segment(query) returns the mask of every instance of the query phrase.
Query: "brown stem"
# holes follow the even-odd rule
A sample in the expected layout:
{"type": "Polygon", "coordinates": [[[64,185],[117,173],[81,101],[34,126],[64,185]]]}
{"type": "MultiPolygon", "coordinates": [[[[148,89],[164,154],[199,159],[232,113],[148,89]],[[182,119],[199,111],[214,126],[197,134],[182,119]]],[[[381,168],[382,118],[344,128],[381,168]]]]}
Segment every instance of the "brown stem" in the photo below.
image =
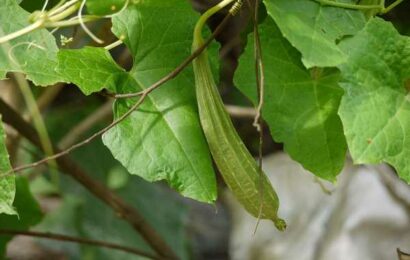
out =
{"type": "Polygon", "coordinates": [[[112,112],[113,101],[109,100],[86,118],[78,124],[68,131],[68,133],[59,141],[58,145],[61,149],[65,149],[76,143],[84,134],[101,121],[106,120],[108,121],[112,117],[113,111],[112,112]]]}
{"type": "Polygon", "coordinates": [[[256,114],[257,113],[255,108],[251,107],[244,107],[232,105],[225,105],[225,108],[231,117],[238,118],[247,118],[254,119],[254,118],[256,114]]]}
{"type": "Polygon", "coordinates": [[[154,255],[135,248],[125,246],[109,242],[102,241],[70,236],[45,232],[29,231],[25,231],[6,229],[0,229],[0,234],[5,235],[18,235],[32,237],[43,238],[53,240],[82,244],[101,247],[113,249],[121,251],[140,256],[143,256],[147,258],[156,260],[161,258],[154,255]]]}
{"type": "Polygon", "coordinates": [[[43,93],[41,94],[37,100],[37,105],[40,111],[44,111],[45,107],[46,108],[53,102],[63,89],[65,85],[65,84],[62,83],[58,83],[45,89],[43,93]]]}
{"type": "MultiPolygon", "coordinates": [[[[177,259],[176,255],[160,236],[146,221],[139,212],[129,205],[125,203],[122,199],[102,184],[89,176],[73,161],[66,155],[64,155],[55,159],[62,172],[70,176],[76,180],[97,197],[108,205],[116,212],[118,216],[128,222],[147,242],[159,255],[166,259],[177,259]]],[[[3,121],[11,126],[32,143],[36,146],[41,149],[41,142],[34,128],[29,124],[15,111],[0,98],[0,114],[2,114],[3,121]]],[[[60,152],[57,147],[52,147],[55,151],[60,152]]]]}
{"type": "Polygon", "coordinates": [[[262,167],[263,159],[262,161],[263,153],[263,137],[264,133],[262,123],[262,110],[264,103],[264,83],[265,79],[264,70],[264,64],[262,58],[262,53],[259,32],[258,24],[259,16],[259,8],[260,0],[254,0],[254,7],[249,0],[247,0],[250,10],[253,15],[251,15],[253,23],[254,43],[255,74],[257,89],[258,97],[258,101],[255,115],[253,125],[257,130],[259,134],[259,147],[258,158],[260,173],[260,180],[259,187],[261,195],[260,199],[261,201],[260,207],[259,211],[260,211],[257,223],[255,227],[255,231],[256,233],[260,221],[260,217],[262,213],[263,207],[264,187],[262,183],[262,173],[263,175],[262,167]]]}
{"type": "MultiPolygon", "coordinates": [[[[85,133],[101,121],[107,119],[112,116],[112,101],[107,101],[107,102],[86,118],[77,125],[72,128],[58,143],[58,148],[65,149],[72,145],[85,133]]],[[[230,116],[238,118],[249,118],[253,119],[256,114],[256,110],[251,107],[244,107],[232,105],[224,105],[230,115],[230,116]]]]}
{"type": "Polygon", "coordinates": [[[262,114],[262,110],[264,103],[264,83],[265,79],[264,72],[264,64],[262,58],[262,53],[259,32],[258,24],[259,16],[259,0],[254,0],[254,7],[250,1],[251,0],[247,0],[251,13],[253,13],[252,18],[253,23],[254,43],[254,50],[255,70],[255,74],[256,82],[258,93],[258,99],[257,112],[254,119],[253,125],[259,133],[259,163],[261,169],[262,167],[262,155],[263,139],[262,114]]]}

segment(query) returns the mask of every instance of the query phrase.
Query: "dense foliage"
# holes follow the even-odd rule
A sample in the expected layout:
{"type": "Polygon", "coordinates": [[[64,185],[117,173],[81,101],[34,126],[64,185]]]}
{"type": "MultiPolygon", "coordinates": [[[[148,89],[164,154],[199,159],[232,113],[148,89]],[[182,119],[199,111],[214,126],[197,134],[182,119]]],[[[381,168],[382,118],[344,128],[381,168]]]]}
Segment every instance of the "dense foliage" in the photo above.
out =
{"type": "MultiPolygon", "coordinates": [[[[75,152],[73,156],[90,174],[144,213],[180,257],[186,257],[181,221],[185,216],[183,206],[178,199],[164,195],[159,187],[131,178],[127,174],[137,175],[150,182],[164,180],[181,195],[201,202],[214,203],[217,198],[217,183],[211,155],[199,116],[195,91],[195,75],[191,66],[186,67],[174,78],[154,89],[150,87],[181,64],[191,53],[195,23],[201,17],[187,0],[125,0],[51,1],[41,12],[43,1],[0,0],[0,79],[17,72],[16,81],[32,84],[34,95],[40,90],[34,87],[55,88],[57,83],[75,84],[86,97],[95,93],[107,95],[137,93],[133,97],[116,99],[113,108],[115,124],[102,133],[102,142],[97,140],[75,152]],[[101,44],[85,43],[90,37],[99,42],[93,33],[84,34],[75,48],[70,48],[69,27],[110,18],[113,33],[128,49],[133,60],[132,68],[128,70],[120,66],[111,54],[113,46],[106,48],[101,44]],[[143,201],[144,196],[149,196],[152,203],[158,203],[156,214],[149,210],[151,204],[143,201]],[[158,213],[170,216],[169,223],[163,223],[158,213]],[[123,167],[116,165],[115,160],[119,161],[123,167]]],[[[378,16],[400,7],[401,0],[388,2],[380,0],[363,1],[285,0],[263,0],[260,10],[259,33],[264,75],[264,96],[262,114],[276,142],[283,143],[285,151],[311,173],[324,180],[335,182],[344,165],[347,150],[356,164],[390,163],[404,182],[410,183],[410,105],[408,94],[410,87],[410,37],[400,34],[392,23],[378,16]]],[[[148,248],[136,234],[107,209],[94,209],[102,206],[98,200],[66,176],[54,182],[52,170],[50,176],[44,177],[34,186],[42,191],[62,194],[66,214],[46,215],[38,228],[45,230],[59,222],[76,235],[82,234],[98,238],[99,234],[91,225],[106,225],[114,240],[132,245],[136,243],[148,248]],[[80,222],[81,228],[72,228],[80,222]]],[[[14,228],[24,230],[40,222],[42,215],[36,201],[31,194],[26,178],[13,176],[6,147],[4,129],[0,124],[0,172],[4,173],[0,180],[0,227],[14,228]]],[[[255,71],[255,34],[249,30],[249,34],[242,37],[246,45],[234,77],[234,85],[257,107],[259,96],[255,71]]],[[[48,113],[46,124],[53,131],[43,135],[25,95],[26,103],[40,137],[46,155],[50,155],[46,148],[47,139],[58,140],[98,105],[91,101],[76,112],[66,115],[57,109],[48,113]]],[[[213,72],[218,70],[216,44],[212,43],[208,52],[213,72]]],[[[104,253],[98,250],[88,253],[98,259],[100,255],[111,254],[111,259],[120,259],[116,252],[104,253]]],[[[23,162],[30,163],[43,157],[25,155],[23,162]]],[[[0,238],[0,250],[2,255],[8,239],[0,238]]],[[[52,169],[56,162],[50,159],[49,165],[52,169]]],[[[94,133],[99,129],[95,127],[88,134],[94,133]]]]}

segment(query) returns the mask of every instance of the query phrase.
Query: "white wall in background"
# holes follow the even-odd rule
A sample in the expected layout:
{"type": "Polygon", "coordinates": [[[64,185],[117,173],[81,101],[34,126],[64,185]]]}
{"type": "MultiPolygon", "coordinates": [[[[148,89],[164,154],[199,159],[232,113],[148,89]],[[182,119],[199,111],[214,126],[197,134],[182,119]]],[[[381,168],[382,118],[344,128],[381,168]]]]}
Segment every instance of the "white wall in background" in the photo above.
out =
{"type": "Polygon", "coordinates": [[[347,260],[391,260],[398,259],[395,248],[400,248],[404,251],[410,252],[410,188],[396,177],[389,167],[383,166],[353,166],[351,162],[347,163],[345,168],[338,178],[337,187],[329,183],[324,183],[327,188],[332,191],[331,195],[326,194],[315,180],[315,177],[283,153],[279,153],[264,158],[264,168],[277,192],[280,198],[280,216],[287,221],[288,227],[285,232],[278,232],[270,221],[261,221],[257,233],[253,235],[256,219],[246,213],[228,191],[226,197],[232,216],[232,227],[230,251],[233,260],[347,260]]]}

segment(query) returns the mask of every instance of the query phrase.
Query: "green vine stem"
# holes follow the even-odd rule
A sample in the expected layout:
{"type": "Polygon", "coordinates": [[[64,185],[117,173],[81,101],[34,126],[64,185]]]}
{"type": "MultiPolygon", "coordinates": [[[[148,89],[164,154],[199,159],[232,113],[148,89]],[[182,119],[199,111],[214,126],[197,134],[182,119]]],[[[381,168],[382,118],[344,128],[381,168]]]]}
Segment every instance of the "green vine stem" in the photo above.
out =
{"type": "Polygon", "coordinates": [[[64,1],[66,0],[62,0],[54,7],[49,11],[49,14],[50,16],[55,15],[61,12],[62,12],[68,8],[72,5],[73,5],[79,2],[79,0],[73,0],[66,2],[64,1]]]}
{"type": "MultiPolygon", "coordinates": [[[[41,144],[43,150],[46,155],[52,155],[54,152],[48,132],[40,111],[37,105],[37,103],[32,93],[28,82],[22,74],[18,73],[14,73],[17,84],[21,92],[26,104],[29,113],[33,121],[34,125],[39,137],[41,144]]],[[[54,159],[48,163],[50,167],[50,171],[53,182],[56,187],[59,187],[59,177],[57,171],[52,169],[56,169],[58,167],[54,159]]]]}
{"type": "Polygon", "coordinates": [[[361,10],[379,9],[382,10],[384,9],[384,6],[380,5],[368,5],[352,4],[340,2],[333,1],[331,0],[314,0],[317,2],[321,4],[321,5],[337,7],[348,9],[361,10]]]}
{"type": "Polygon", "coordinates": [[[14,39],[22,36],[40,28],[41,28],[44,22],[43,20],[38,20],[34,23],[29,25],[30,26],[25,27],[22,29],[13,33],[0,37],[0,44],[7,42],[14,39]]]}
{"type": "MultiPolygon", "coordinates": [[[[38,11],[31,14],[28,19],[32,24],[29,25],[17,31],[7,35],[0,37],[0,44],[4,43],[35,31],[44,27],[55,27],[54,23],[59,21],[69,16],[75,12],[79,7],[76,3],[75,5],[69,6],[64,10],[59,10],[59,12],[44,12],[38,11]]],[[[61,27],[61,23],[57,25],[61,27]]]]}
{"type": "Polygon", "coordinates": [[[80,5],[78,4],[74,4],[62,12],[56,14],[51,16],[49,19],[50,22],[59,21],[66,18],[71,15],[77,11],[80,5]]]}
{"type": "Polygon", "coordinates": [[[397,0],[391,4],[387,7],[385,7],[385,0],[381,0],[379,4],[377,5],[368,5],[352,4],[340,2],[338,2],[330,0],[315,0],[313,1],[317,2],[322,5],[326,6],[330,6],[343,8],[357,10],[379,10],[378,12],[379,14],[383,14],[387,13],[405,0],[397,0]]]}
{"type": "MultiPolygon", "coordinates": [[[[17,31],[4,36],[0,38],[0,44],[7,42],[42,28],[56,28],[73,26],[77,25],[81,25],[88,35],[92,36],[92,33],[85,27],[84,23],[94,21],[103,18],[108,18],[110,17],[91,15],[82,15],[81,12],[84,6],[85,0],[80,4],[79,0],[72,0],[67,2],[62,1],[50,10],[46,11],[42,10],[33,12],[28,18],[28,20],[31,24],[17,31]],[[63,20],[72,15],[78,11],[78,15],[67,20],[63,20]]],[[[94,36],[92,38],[96,40],[94,36]]],[[[99,38],[97,42],[100,42],[99,38]]]]}
{"type": "Polygon", "coordinates": [[[405,0],[398,0],[396,1],[391,4],[386,8],[383,9],[385,10],[382,10],[382,12],[383,14],[388,12],[390,11],[398,5],[404,1],[405,0]]]}
{"type": "Polygon", "coordinates": [[[107,51],[108,49],[108,51],[113,49],[121,45],[122,44],[123,44],[124,37],[121,38],[120,36],[120,39],[104,47],[107,51]]]}
{"type": "MultiPolygon", "coordinates": [[[[76,17],[73,18],[75,19],[71,19],[62,21],[57,21],[50,23],[48,23],[44,24],[44,27],[51,28],[55,28],[68,27],[78,25],[82,22],[76,17]]],[[[101,17],[93,15],[85,15],[87,16],[83,16],[82,21],[83,23],[95,21],[99,19],[101,19],[101,17]]]]}
{"type": "Polygon", "coordinates": [[[202,30],[207,20],[214,14],[231,3],[235,1],[236,0],[224,0],[219,3],[206,11],[198,20],[194,30],[194,44],[197,46],[201,45],[205,42],[202,36],[202,30]]]}

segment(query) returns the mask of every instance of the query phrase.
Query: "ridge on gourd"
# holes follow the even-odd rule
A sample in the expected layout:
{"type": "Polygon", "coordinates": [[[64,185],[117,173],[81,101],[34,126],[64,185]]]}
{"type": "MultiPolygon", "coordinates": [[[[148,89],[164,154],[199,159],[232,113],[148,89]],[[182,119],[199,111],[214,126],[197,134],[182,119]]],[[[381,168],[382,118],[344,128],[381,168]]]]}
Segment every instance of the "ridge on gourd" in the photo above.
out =
{"type": "MultiPolygon", "coordinates": [[[[256,162],[247,149],[237,133],[229,116],[224,107],[223,103],[216,86],[210,67],[206,50],[204,50],[193,62],[195,78],[196,91],[200,121],[212,155],[216,164],[228,187],[239,201],[250,214],[258,218],[272,220],[279,230],[283,230],[287,227],[285,221],[281,219],[277,216],[279,205],[278,197],[265,174],[261,172],[256,162]]],[[[235,0],[224,0],[207,11],[201,16],[196,25],[194,33],[193,52],[205,42],[201,33],[204,25],[208,18],[235,0]]],[[[233,15],[237,12],[241,1],[237,1],[231,9],[229,14],[233,15]]]]}

